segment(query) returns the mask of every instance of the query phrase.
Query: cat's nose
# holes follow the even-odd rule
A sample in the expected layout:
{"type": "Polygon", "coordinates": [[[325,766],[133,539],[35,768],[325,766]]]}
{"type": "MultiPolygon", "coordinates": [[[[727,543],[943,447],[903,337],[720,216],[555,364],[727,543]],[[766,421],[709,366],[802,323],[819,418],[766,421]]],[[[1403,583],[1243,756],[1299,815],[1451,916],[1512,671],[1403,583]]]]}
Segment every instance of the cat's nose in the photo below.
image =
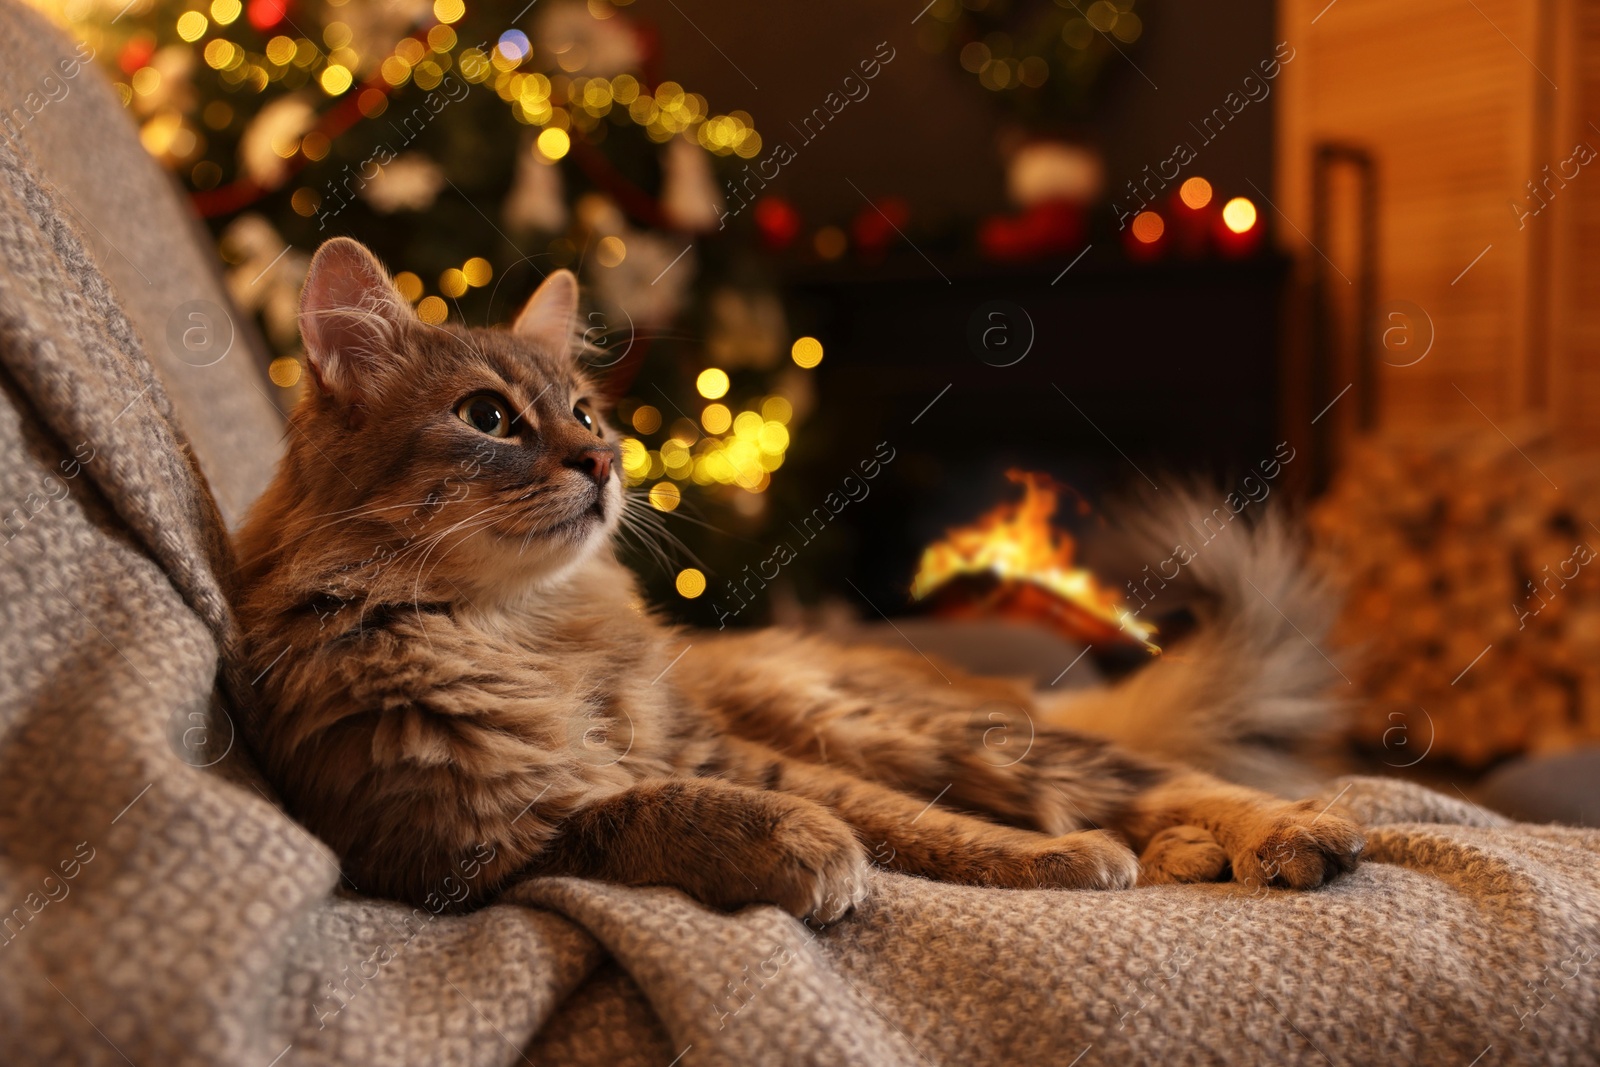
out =
{"type": "Polygon", "coordinates": [[[587,474],[598,484],[603,485],[609,479],[614,454],[608,449],[592,449],[583,451],[569,461],[569,465],[587,474]]]}

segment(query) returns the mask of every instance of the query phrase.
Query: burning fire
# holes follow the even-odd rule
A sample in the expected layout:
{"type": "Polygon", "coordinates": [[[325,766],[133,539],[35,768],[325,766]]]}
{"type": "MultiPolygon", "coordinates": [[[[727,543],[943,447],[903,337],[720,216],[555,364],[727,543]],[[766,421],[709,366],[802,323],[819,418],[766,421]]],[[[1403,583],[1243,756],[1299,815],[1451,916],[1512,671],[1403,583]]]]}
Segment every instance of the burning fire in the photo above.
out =
{"type": "Polygon", "coordinates": [[[1120,594],[1101,584],[1091,572],[1075,564],[1076,543],[1069,534],[1051,525],[1058,503],[1058,485],[1046,475],[1010,469],[1007,479],[1023,486],[1024,496],[1016,503],[1003,503],[970,525],[948,531],[945,538],[925,548],[911,589],[914,600],[923,600],[954,581],[966,577],[990,577],[999,584],[977,608],[1040,619],[1089,642],[1132,640],[1153,653],[1161,651],[1150,639],[1156,628],[1127,612],[1120,594]]]}

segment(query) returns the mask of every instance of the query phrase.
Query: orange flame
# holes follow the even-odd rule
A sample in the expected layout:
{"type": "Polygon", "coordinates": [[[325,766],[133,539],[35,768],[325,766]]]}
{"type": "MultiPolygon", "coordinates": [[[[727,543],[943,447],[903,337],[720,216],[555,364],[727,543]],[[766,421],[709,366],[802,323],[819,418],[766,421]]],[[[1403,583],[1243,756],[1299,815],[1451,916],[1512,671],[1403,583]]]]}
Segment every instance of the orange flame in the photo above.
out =
{"type": "Polygon", "coordinates": [[[1047,593],[1088,618],[1089,628],[1103,637],[1125,636],[1154,653],[1160,650],[1150,639],[1156,628],[1129,613],[1120,594],[1100,583],[1091,572],[1075,564],[1076,544],[1071,535],[1051,525],[1058,503],[1058,486],[1049,476],[1015,469],[1007,471],[1007,479],[1023,486],[1024,494],[1019,502],[1003,503],[970,525],[947,531],[945,538],[925,548],[911,590],[913,598],[920,601],[958,577],[990,573],[1004,585],[1032,586],[1047,593]]]}

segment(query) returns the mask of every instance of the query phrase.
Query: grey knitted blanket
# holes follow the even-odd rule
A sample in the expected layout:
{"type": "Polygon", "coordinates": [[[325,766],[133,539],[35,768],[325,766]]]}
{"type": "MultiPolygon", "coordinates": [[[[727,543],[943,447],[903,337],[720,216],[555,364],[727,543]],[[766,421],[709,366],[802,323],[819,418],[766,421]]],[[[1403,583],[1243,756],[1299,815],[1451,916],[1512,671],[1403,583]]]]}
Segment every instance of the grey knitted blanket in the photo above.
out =
{"type": "MultiPolygon", "coordinates": [[[[1099,893],[989,891],[879,874],[871,900],[844,924],[818,932],[768,906],[715,914],[666,889],[625,889],[564,879],[526,882],[494,906],[462,918],[371,899],[341,877],[329,851],[283,814],[237,738],[223,655],[234,635],[224,592],[226,535],[206,482],[228,476],[225,450],[190,443],[225,440],[238,421],[197,431],[196,420],[232,418],[170,375],[107,282],[140,261],[161,287],[160,250],[94,251],[27,149],[0,137],[0,1006],[0,1063],[211,1064],[780,1064],[1424,1063],[1433,1064],[1590,1063],[1599,1061],[1600,832],[1511,824],[1463,801],[1394,782],[1351,779],[1329,790],[1374,827],[1364,868],[1314,894],[1201,885],[1099,893]]],[[[148,187],[149,212],[176,213],[168,192],[148,187]]]]}

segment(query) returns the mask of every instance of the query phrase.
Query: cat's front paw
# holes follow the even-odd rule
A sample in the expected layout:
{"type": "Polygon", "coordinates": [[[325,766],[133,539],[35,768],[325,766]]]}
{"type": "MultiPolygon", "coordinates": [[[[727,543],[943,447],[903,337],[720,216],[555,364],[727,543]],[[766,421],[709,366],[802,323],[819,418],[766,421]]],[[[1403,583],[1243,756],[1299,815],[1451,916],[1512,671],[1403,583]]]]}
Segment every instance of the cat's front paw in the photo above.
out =
{"type": "Polygon", "coordinates": [[[1230,862],[1228,854],[1210,831],[1194,826],[1174,826],[1160,832],[1151,839],[1140,858],[1139,885],[1179,884],[1222,881],[1229,870],[1230,862]]]}
{"type": "Polygon", "coordinates": [[[1246,884],[1305,889],[1315,888],[1356,868],[1366,841],[1358,825],[1315,801],[1265,805],[1225,835],[1235,880],[1246,884]]]}
{"type": "Polygon", "coordinates": [[[1084,890],[1124,889],[1134,886],[1139,873],[1139,860],[1122,840],[1104,830],[1076,832],[1048,839],[1018,858],[1015,863],[1006,865],[999,883],[1011,888],[1042,888],[1084,890]]]}
{"type": "Polygon", "coordinates": [[[849,826],[822,810],[797,810],[785,814],[776,824],[771,835],[767,862],[751,874],[753,891],[750,900],[774,903],[793,915],[826,924],[840,920],[867,896],[870,863],[864,849],[849,826]]]}

